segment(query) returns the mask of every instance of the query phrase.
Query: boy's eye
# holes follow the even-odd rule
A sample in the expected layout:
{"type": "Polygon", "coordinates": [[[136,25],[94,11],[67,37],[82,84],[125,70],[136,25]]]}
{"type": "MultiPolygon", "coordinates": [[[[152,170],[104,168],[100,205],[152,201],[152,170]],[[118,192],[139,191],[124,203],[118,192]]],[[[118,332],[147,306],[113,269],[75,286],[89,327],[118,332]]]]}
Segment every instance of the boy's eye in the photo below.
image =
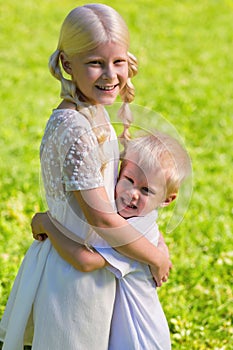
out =
{"type": "Polygon", "coordinates": [[[142,190],[143,192],[148,194],[150,192],[149,188],[145,187],[143,187],[142,190]]]}
{"type": "Polygon", "coordinates": [[[146,187],[143,187],[142,189],[142,193],[143,192],[148,195],[150,194],[151,195],[155,195],[154,190],[153,192],[150,188],[146,187]]]}
{"type": "Polygon", "coordinates": [[[132,178],[125,176],[126,180],[127,180],[131,183],[133,184],[134,182],[132,178]]]}

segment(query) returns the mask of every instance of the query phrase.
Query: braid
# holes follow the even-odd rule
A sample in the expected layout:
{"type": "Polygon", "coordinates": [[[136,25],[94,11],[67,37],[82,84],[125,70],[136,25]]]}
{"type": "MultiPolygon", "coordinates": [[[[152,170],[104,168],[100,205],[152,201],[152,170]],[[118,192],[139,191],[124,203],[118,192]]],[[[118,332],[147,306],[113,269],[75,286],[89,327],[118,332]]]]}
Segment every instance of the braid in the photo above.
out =
{"type": "Polygon", "coordinates": [[[128,59],[129,73],[129,77],[131,78],[135,76],[138,72],[138,64],[137,60],[135,56],[129,52],[128,53],[128,59]]]}
{"type": "Polygon", "coordinates": [[[72,102],[77,103],[76,87],[74,83],[70,80],[67,79],[63,76],[60,64],[60,52],[61,52],[58,48],[51,56],[49,60],[49,69],[51,73],[55,78],[61,82],[61,90],[60,97],[68,101],[72,102]]]}
{"type": "Polygon", "coordinates": [[[134,56],[129,52],[128,53],[128,76],[127,82],[123,89],[121,90],[120,95],[123,102],[123,103],[118,112],[118,117],[122,120],[124,127],[123,133],[118,137],[123,140],[120,141],[124,144],[124,140],[129,140],[130,138],[129,127],[133,120],[133,116],[129,107],[129,103],[130,103],[134,100],[135,94],[135,90],[133,85],[130,79],[136,75],[138,71],[137,67],[138,65],[136,57],[134,56]]]}
{"type": "Polygon", "coordinates": [[[50,56],[49,63],[49,69],[51,73],[56,79],[61,80],[62,74],[60,67],[59,62],[60,51],[58,49],[50,56]]]}

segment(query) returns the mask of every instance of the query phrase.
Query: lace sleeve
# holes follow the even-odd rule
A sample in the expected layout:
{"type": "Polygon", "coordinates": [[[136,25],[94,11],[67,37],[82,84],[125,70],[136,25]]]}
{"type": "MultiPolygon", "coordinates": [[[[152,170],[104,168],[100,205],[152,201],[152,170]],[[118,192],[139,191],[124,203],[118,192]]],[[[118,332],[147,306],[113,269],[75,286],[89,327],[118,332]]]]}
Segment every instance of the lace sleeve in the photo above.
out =
{"type": "Polygon", "coordinates": [[[77,126],[75,129],[71,129],[67,132],[65,137],[63,141],[66,145],[72,138],[74,141],[68,150],[66,155],[64,156],[63,171],[63,183],[66,191],[82,190],[94,188],[98,187],[103,186],[103,178],[101,172],[101,161],[99,153],[99,146],[95,136],[92,130],[86,130],[84,132],[83,128],[77,130],[77,126]]]}
{"type": "Polygon", "coordinates": [[[99,154],[99,148],[97,140],[89,122],[79,112],[72,110],[55,110],[48,121],[42,142],[40,152],[43,183],[46,190],[46,195],[58,199],[65,198],[65,192],[85,189],[89,189],[103,186],[103,178],[101,172],[101,167],[102,163],[99,154]]]}

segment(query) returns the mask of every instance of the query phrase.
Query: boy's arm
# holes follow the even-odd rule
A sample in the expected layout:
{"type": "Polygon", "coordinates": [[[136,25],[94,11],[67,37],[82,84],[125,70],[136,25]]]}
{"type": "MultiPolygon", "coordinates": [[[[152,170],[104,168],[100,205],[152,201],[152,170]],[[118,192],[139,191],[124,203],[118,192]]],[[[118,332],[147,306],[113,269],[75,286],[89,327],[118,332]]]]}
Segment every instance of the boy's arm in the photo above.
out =
{"type": "Polygon", "coordinates": [[[82,272],[90,272],[104,267],[108,265],[104,258],[97,252],[88,250],[85,246],[78,243],[70,239],[61,233],[51,221],[46,213],[38,213],[33,217],[32,226],[32,232],[34,224],[42,233],[40,234],[33,234],[34,238],[40,241],[42,241],[48,237],[60,256],[75,268],[82,272]]]}

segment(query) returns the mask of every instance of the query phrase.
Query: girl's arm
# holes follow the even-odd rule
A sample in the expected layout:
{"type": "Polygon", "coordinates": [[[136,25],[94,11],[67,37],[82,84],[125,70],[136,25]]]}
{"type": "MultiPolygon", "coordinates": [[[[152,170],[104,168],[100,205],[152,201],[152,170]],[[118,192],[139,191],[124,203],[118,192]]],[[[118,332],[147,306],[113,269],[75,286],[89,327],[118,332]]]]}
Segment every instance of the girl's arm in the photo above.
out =
{"type": "Polygon", "coordinates": [[[162,232],[160,232],[158,244],[158,249],[160,249],[169,259],[170,257],[169,250],[167,244],[165,242],[163,235],[160,233],[162,232]]]}
{"type": "MultiPolygon", "coordinates": [[[[68,238],[58,229],[50,219],[49,215],[45,212],[43,213],[36,213],[32,220],[32,231],[37,232],[45,232],[43,233],[34,233],[33,236],[36,240],[43,241],[48,237],[60,256],[74,267],[80,271],[84,272],[88,272],[108,266],[109,264],[100,254],[94,251],[92,252],[87,249],[84,245],[79,244],[79,243],[68,238]]],[[[160,234],[158,249],[161,250],[169,259],[169,253],[168,248],[161,233],[160,234]]],[[[162,286],[162,282],[166,282],[168,278],[168,273],[162,279],[160,284],[158,286],[162,286]]],[[[151,265],[151,272],[153,276],[154,271],[151,265]]]]}
{"type": "Polygon", "coordinates": [[[114,212],[110,203],[106,192],[103,187],[93,189],[73,192],[88,222],[98,234],[110,244],[114,248],[121,253],[131,258],[147,264],[151,266],[152,274],[158,286],[161,286],[163,281],[166,281],[169,275],[170,270],[172,266],[170,259],[139,232],[135,229],[123,218],[115,212],[114,212]]]}
{"type": "MultiPolygon", "coordinates": [[[[151,265],[151,270],[154,278],[158,286],[162,286],[162,283],[167,277],[171,268],[171,264],[170,259],[130,225],[121,216],[114,212],[110,203],[106,192],[104,188],[100,187],[95,189],[73,192],[84,213],[89,224],[92,225],[94,230],[113,247],[121,253],[131,258],[142,262],[151,265]]],[[[64,246],[61,236],[61,240],[55,244],[57,244],[57,250],[62,252],[64,260],[72,259],[70,258],[75,255],[70,253],[70,247],[65,253],[64,251],[69,245],[68,240],[64,246]]],[[[52,226],[39,228],[32,222],[32,229],[35,235],[39,233],[47,233],[51,235],[50,230],[52,226]]]]}
{"type": "Polygon", "coordinates": [[[56,226],[51,222],[47,213],[38,213],[34,215],[32,222],[32,230],[34,231],[35,229],[44,233],[33,234],[34,238],[40,241],[44,240],[48,237],[60,256],[75,268],[82,272],[90,272],[104,267],[108,265],[107,261],[97,252],[88,250],[85,246],[78,243],[68,238],[58,230],[56,226]]]}

